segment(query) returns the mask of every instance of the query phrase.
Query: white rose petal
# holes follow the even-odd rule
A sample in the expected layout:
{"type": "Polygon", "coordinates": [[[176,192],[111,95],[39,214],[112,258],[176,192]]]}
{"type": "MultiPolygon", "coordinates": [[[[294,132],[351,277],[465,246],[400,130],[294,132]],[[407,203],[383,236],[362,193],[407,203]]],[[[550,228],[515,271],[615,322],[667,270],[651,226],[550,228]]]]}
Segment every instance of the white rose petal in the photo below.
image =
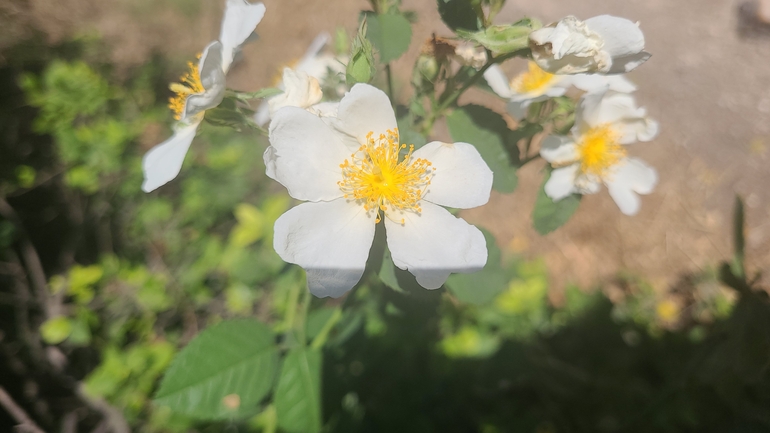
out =
{"type": "Polygon", "coordinates": [[[322,200],[326,201],[340,198],[343,194],[337,183],[342,178],[340,165],[345,159],[350,157],[350,151],[343,142],[341,137],[317,116],[297,107],[285,107],[278,111],[270,125],[269,138],[273,150],[270,154],[273,178],[286,187],[292,197],[300,200],[317,201],[322,200]]]}
{"type": "Polygon", "coordinates": [[[637,194],[650,194],[657,183],[658,178],[656,170],[637,158],[626,158],[622,163],[617,166],[616,170],[605,182],[608,188],[610,195],[624,214],[629,215],[634,215],[638,213],[641,205],[641,201],[637,194]]]}
{"type": "Polygon", "coordinates": [[[344,199],[338,199],[330,202],[304,203],[291,209],[278,218],[275,224],[274,243],[275,250],[283,260],[299,265],[307,271],[308,288],[316,297],[339,297],[352,288],[362,276],[373,240],[375,229],[375,222],[373,217],[367,215],[362,206],[344,199]]]}
{"type": "Polygon", "coordinates": [[[386,228],[388,245],[395,265],[399,268],[408,271],[414,275],[420,285],[428,289],[435,289],[441,287],[451,273],[467,273],[479,271],[485,266],[487,259],[486,241],[480,230],[461,219],[454,216],[444,209],[431,203],[422,203],[422,214],[406,213],[397,213],[391,217],[405,219],[403,224],[392,220],[390,215],[384,219],[386,228]]]}
{"type": "Polygon", "coordinates": [[[145,192],[150,192],[174,179],[180,171],[187,152],[196,134],[198,123],[187,125],[179,124],[180,126],[171,137],[162,143],[155,146],[143,156],[142,166],[144,174],[144,181],[141,188],[145,192]]]}
{"type": "Polygon", "coordinates": [[[475,147],[467,143],[454,143],[432,142],[427,144],[413,153],[412,159],[422,158],[430,161],[435,169],[435,173],[422,199],[443,206],[465,209],[481,206],[488,202],[493,180],[493,174],[475,147]]]}
{"type": "Polygon", "coordinates": [[[219,40],[223,46],[221,57],[222,70],[227,73],[237,50],[255,30],[257,26],[261,21],[265,12],[265,6],[261,3],[250,3],[245,0],[227,0],[224,14],[222,22],[219,40]]]}

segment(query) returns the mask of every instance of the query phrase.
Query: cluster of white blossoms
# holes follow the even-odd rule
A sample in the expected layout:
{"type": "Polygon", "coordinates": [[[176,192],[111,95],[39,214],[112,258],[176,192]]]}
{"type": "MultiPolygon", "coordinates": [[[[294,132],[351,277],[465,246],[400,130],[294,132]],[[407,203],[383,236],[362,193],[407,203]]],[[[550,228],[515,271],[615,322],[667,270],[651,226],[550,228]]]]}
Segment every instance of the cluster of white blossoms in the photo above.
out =
{"type": "Polygon", "coordinates": [[[177,123],[172,137],[151,149],[144,157],[142,165],[144,173],[143,191],[150,192],[174,179],[178,174],[206,110],[216,107],[222,102],[226,91],[225,77],[239,48],[253,32],[264,16],[265,6],[261,3],[250,3],[244,0],[227,0],[219,40],[212,42],[204,48],[197,65],[189,62],[189,72],[180,78],[181,82],[172,84],[171,89],[177,95],[171,99],[169,106],[174,113],[177,123]]]}
{"type": "MultiPolygon", "coordinates": [[[[322,52],[331,37],[322,33],[295,66],[285,68],[277,86],[284,92],[263,102],[253,119],[258,125],[269,124],[269,146],[263,154],[267,175],[286,187],[291,198],[307,202],[288,210],[274,224],[274,248],[284,261],[304,267],[310,291],[318,297],[340,297],[362,279],[378,222],[385,226],[388,247],[395,266],[413,274],[420,285],[429,289],[440,288],[451,274],[482,270],[487,260],[486,241],[481,231],[442,207],[465,209],[481,206],[489,200],[494,175],[473,144],[432,142],[418,149],[401,141],[392,104],[385,92],[367,84],[356,84],[349,90],[342,84],[346,59],[322,52]],[[331,88],[330,101],[324,102],[323,88],[331,88]]],[[[596,193],[603,182],[623,213],[631,215],[639,211],[639,194],[650,194],[657,181],[656,172],[642,161],[627,156],[626,144],[653,139],[659,128],[634,101],[635,85],[621,75],[645,61],[644,39],[637,25],[620,17],[600,16],[582,22],[571,16],[528,35],[532,56],[527,70],[509,81],[498,66],[488,67],[483,75],[495,93],[509,100],[508,111],[521,120],[531,104],[564,95],[573,86],[582,91],[570,136],[549,136],[542,141],[540,155],[554,167],[544,192],[556,202],[572,194],[596,193]]],[[[198,63],[171,88],[176,94],[169,103],[177,121],[173,137],[150,150],[143,159],[145,179],[141,189],[151,191],[175,178],[206,111],[221,103],[225,95],[225,77],[237,49],[250,36],[264,15],[265,6],[241,0],[227,0],[220,37],[205,48],[198,63]]],[[[459,47],[455,54],[460,63],[480,69],[487,64],[486,52],[467,44],[459,47]]]]}
{"type": "Polygon", "coordinates": [[[551,25],[532,32],[529,37],[533,60],[529,62],[527,71],[521,73],[509,81],[501,69],[495,65],[486,71],[484,77],[492,89],[500,96],[509,100],[507,107],[510,114],[518,119],[524,118],[530,104],[565,95],[572,86],[584,92],[579,102],[570,136],[549,136],[542,143],[540,155],[555,168],[545,186],[545,193],[556,202],[572,194],[590,194],[598,192],[602,182],[606,185],[611,196],[624,214],[635,215],[641,206],[638,194],[649,194],[657,183],[656,171],[640,160],[627,156],[626,145],[636,142],[652,140],[658,133],[658,124],[647,117],[645,109],[637,107],[633,94],[637,87],[620,73],[629,72],[651,56],[644,50],[644,37],[636,24],[626,19],[605,15],[582,22],[571,16],[551,25]]]}
{"type": "Polygon", "coordinates": [[[387,241],[395,266],[412,273],[420,285],[429,289],[440,288],[451,273],[479,271],[487,261],[486,242],[481,231],[441,207],[471,208],[483,205],[489,200],[493,174],[474,146],[467,143],[430,142],[419,149],[400,143],[395,115],[389,99],[381,90],[366,84],[357,84],[342,98],[334,115],[326,117],[298,107],[285,107],[277,111],[270,124],[270,146],[264,154],[268,175],[285,186],[292,197],[307,202],[288,211],[275,222],[274,248],[286,262],[298,264],[306,270],[309,290],[318,297],[338,297],[350,290],[362,277],[374,236],[376,223],[383,222],[387,232],[387,241]]]}

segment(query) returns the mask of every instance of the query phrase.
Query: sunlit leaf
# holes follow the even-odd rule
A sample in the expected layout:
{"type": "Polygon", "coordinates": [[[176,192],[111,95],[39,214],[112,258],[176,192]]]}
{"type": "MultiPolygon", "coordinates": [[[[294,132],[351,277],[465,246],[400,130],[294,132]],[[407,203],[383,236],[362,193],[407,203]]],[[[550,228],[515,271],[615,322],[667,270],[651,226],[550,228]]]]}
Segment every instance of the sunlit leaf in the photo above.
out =
{"type": "Polygon", "coordinates": [[[464,274],[451,274],[446,283],[447,287],[455,296],[461,302],[480,305],[489,303],[500,293],[506,289],[508,285],[508,271],[501,266],[501,253],[491,233],[485,230],[483,230],[487,246],[488,254],[487,262],[484,268],[480,271],[474,273],[464,274]]]}
{"type": "Polygon", "coordinates": [[[567,222],[577,209],[580,203],[582,196],[578,194],[573,194],[558,201],[554,201],[546,195],[544,187],[550,176],[549,172],[541,187],[537,197],[533,212],[533,223],[536,230],[542,235],[547,234],[559,228],[567,222]]]}
{"type": "Polygon", "coordinates": [[[241,319],[219,323],[206,329],[188,344],[175,358],[163,379],[155,397],[155,403],[160,406],[169,406],[173,411],[201,419],[221,419],[251,414],[256,411],[257,405],[265,396],[272,386],[277,365],[277,352],[271,331],[263,324],[254,320],[241,319]]]}
{"type": "Polygon", "coordinates": [[[322,425],[320,391],[321,352],[302,347],[290,350],[284,360],[274,399],[279,427],[289,433],[312,433],[320,431],[322,425]]]}
{"type": "MultiPolygon", "coordinates": [[[[512,135],[501,115],[485,107],[474,105],[466,105],[455,110],[446,117],[448,127],[452,139],[457,142],[466,142],[474,145],[494,174],[493,188],[501,192],[509,193],[514,191],[518,182],[516,168],[511,162],[511,158],[505,145],[512,135]]],[[[514,159],[518,159],[517,154],[514,159]]]]}
{"type": "Polygon", "coordinates": [[[406,52],[410,44],[412,33],[411,24],[403,15],[390,13],[382,14],[378,14],[371,12],[366,12],[368,27],[366,36],[372,43],[378,52],[382,63],[388,63],[397,59],[406,52]]]}

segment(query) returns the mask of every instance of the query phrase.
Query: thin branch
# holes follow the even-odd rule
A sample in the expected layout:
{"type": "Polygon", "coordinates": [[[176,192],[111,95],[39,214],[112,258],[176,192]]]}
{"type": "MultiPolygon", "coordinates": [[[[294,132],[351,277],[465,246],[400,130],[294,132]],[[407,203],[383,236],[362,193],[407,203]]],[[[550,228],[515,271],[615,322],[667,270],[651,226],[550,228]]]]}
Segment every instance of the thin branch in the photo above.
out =
{"type": "Polygon", "coordinates": [[[46,318],[50,318],[52,314],[49,306],[47,302],[48,295],[47,286],[47,279],[40,258],[25,229],[18,215],[4,197],[0,197],[0,216],[2,216],[14,224],[21,234],[19,241],[19,245],[24,263],[37,300],[44,312],[46,318]]]}
{"type": "Polygon", "coordinates": [[[0,403],[11,416],[19,423],[18,428],[25,432],[34,433],[45,433],[12,398],[1,385],[0,388],[0,403]]]}

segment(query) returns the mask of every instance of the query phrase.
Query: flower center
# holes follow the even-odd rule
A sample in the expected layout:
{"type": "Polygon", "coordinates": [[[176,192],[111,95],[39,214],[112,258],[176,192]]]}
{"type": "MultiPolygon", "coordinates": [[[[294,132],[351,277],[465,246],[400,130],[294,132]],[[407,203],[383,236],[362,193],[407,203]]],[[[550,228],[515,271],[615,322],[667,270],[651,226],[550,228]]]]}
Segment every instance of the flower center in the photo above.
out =
{"type": "Polygon", "coordinates": [[[590,129],[582,135],[582,139],[577,145],[580,158],[580,171],[584,174],[594,175],[603,178],[608,175],[611,170],[626,154],[625,148],[619,144],[620,134],[612,129],[610,125],[602,125],[590,129]]]}
{"type": "MultiPolygon", "coordinates": [[[[176,95],[169,99],[169,107],[174,114],[175,120],[181,120],[184,111],[186,99],[191,95],[202,93],[206,90],[202,86],[200,75],[197,66],[192,62],[187,63],[189,71],[182,75],[179,83],[171,83],[169,87],[176,95]]],[[[200,54],[196,57],[201,58],[200,54]]]]}
{"type": "Polygon", "coordinates": [[[511,84],[511,88],[518,93],[523,94],[543,90],[550,87],[556,76],[547,72],[542,69],[534,62],[530,61],[528,65],[528,71],[522,73],[512,79],[511,84]]]}
{"type": "Polygon", "coordinates": [[[422,212],[419,202],[429,184],[435,170],[431,162],[420,158],[412,161],[411,157],[415,146],[410,144],[404,158],[399,158],[400,151],[407,148],[407,144],[399,144],[398,130],[387,130],[387,135],[383,134],[375,138],[372,131],[367,134],[367,142],[340,165],[343,178],[338,184],[343,192],[345,198],[361,201],[367,211],[375,210],[377,214],[376,223],[381,220],[379,211],[387,212],[392,210],[422,212]]]}

